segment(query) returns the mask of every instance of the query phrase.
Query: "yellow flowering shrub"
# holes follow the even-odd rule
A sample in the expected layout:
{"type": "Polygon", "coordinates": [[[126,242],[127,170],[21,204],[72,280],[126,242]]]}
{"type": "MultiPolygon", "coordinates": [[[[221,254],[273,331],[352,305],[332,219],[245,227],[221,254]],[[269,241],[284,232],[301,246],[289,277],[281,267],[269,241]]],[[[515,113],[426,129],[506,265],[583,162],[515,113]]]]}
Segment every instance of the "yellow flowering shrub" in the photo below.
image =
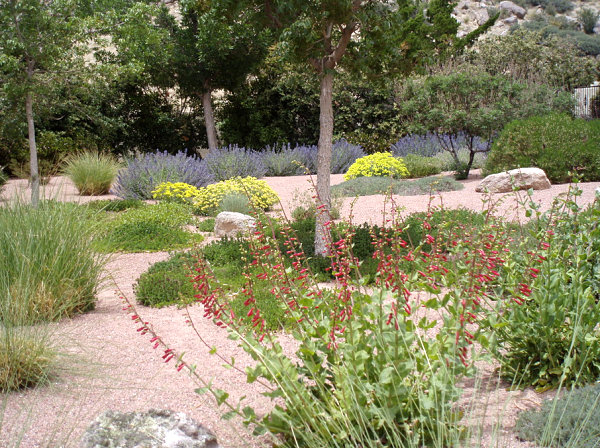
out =
{"type": "Polygon", "coordinates": [[[216,210],[225,196],[235,193],[242,194],[248,196],[252,206],[263,210],[267,209],[279,201],[279,197],[277,195],[265,181],[257,179],[253,177],[238,177],[208,185],[203,188],[198,189],[198,195],[192,200],[198,213],[208,215],[216,210]]]}
{"type": "Polygon", "coordinates": [[[394,157],[390,152],[380,152],[359,158],[352,164],[344,176],[345,181],[359,177],[366,177],[379,176],[399,178],[404,177],[408,177],[409,173],[402,159],[394,157]]]}
{"type": "Polygon", "coordinates": [[[163,182],[156,187],[151,193],[153,199],[180,202],[189,202],[198,196],[199,190],[195,186],[181,182],[171,183],[173,182],[163,182]]]}

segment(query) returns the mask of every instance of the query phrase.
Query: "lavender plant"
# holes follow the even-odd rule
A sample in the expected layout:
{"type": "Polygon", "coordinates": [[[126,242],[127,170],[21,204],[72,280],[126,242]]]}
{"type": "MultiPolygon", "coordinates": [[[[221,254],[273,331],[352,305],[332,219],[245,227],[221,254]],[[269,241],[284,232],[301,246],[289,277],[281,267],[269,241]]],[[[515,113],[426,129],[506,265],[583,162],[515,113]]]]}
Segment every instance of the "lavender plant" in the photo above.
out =
{"type": "Polygon", "coordinates": [[[341,139],[334,143],[333,147],[331,169],[331,173],[334,174],[345,173],[352,164],[358,159],[366,155],[364,152],[362,147],[358,145],[354,145],[343,139],[341,139]]]}
{"type": "Polygon", "coordinates": [[[152,198],[151,192],[160,184],[164,182],[183,182],[198,187],[202,187],[212,183],[214,179],[205,162],[194,156],[188,156],[186,152],[181,151],[174,155],[159,151],[155,153],[147,153],[128,160],[126,168],[119,172],[115,185],[111,192],[123,199],[136,199],[143,200],[152,198]]]}
{"type": "Polygon", "coordinates": [[[204,159],[209,171],[216,181],[222,181],[237,177],[250,177],[261,178],[266,174],[267,169],[263,160],[263,156],[259,152],[234,145],[210,152],[204,159]]]}
{"type": "Polygon", "coordinates": [[[290,144],[279,147],[266,147],[263,152],[263,159],[266,169],[266,176],[291,176],[304,174],[305,170],[306,153],[303,149],[308,147],[301,147],[297,146],[292,148],[290,144]]]}

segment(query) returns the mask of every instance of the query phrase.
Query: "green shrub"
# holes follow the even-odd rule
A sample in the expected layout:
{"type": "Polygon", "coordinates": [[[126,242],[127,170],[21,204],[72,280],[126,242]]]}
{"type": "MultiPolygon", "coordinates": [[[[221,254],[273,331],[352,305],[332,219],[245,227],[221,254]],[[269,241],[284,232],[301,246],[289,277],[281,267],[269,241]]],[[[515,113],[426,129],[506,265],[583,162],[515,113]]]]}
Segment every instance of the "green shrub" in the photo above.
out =
{"type": "Polygon", "coordinates": [[[244,239],[221,238],[220,240],[210,243],[202,249],[203,256],[211,265],[218,266],[234,265],[238,267],[243,266],[244,262],[242,254],[247,252],[248,248],[248,244],[244,239]]]}
{"type": "Polygon", "coordinates": [[[586,34],[593,34],[597,22],[600,17],[600,13],[590,8],[581,8],[578,13],[578,18],[580,23],[583,30],[586,34]]]}
{"type": "Polygon", "coordinates": [[[8,176],[7,175],[4,171],[4,169],[1,165],[0,168],[0,194],[8,180],[8,176]]]}
{"type": "Polygon", "coordinates": [[[95,294],[100,286],[105,258],[97,255],[93,249],[91,215],[86,209],[76,205],[44,201],[36,208],[17,202],[12,202],[0,208],[0,294],[0,321],[5,324],[12,319],[21,319],[20,323],[59,319],[92,309],[96,300],[95,294]]]}
{"type": "Polygon", "coordinates": [[[579,210],[573,201],[568,201],[563,210],[561,202],[553,208],[550,221],[543,215],[528,240],[524,241],[519,249],[513,251],[510,262],[504,265],[507,278],[503,286],[495,291],[498,298],[498,310],[494,319],[488,323],[498,344],[493,351],[500,363],[502,375],[508,378],[518,378],[523,387],[530,385],[542,390],[562,385],[580,385],[597,380],[600,376],[600,331],[597,326],[600,321],[599,291],[597,277],[600,270],[600,229],[597,224],[600,217],[600,208],[598,204],[585,211],[579,210]]]}
{"type": "Polygon", "coordinates": [[[197,227],[198,230],[202,232],[212,232],[214,231],[215,219],[213,218],[207,218],[209,219],[204,219],[198,222],[197,227]]]}
{"type": "Polygon", "coordinates": [[[71,156],[66,159],[65,164],[64,173],[75,185],[78,190],[80,195],[103,195],[108,193],[114,181],[119,169],[119,165],[112,155],[90,152],[83,152],[76,155],[71,156]]]}
{"type": "Polygon", "coordinates": [[[139,208],[146,205],[143,201],[134,199],[127,199],[125,200],[102,200],[92,201],[85,204],[85,206],[95,210],[110,212],[119,212],[124,211],[128,209],[135,208],[139,208]]]}
{"type": "MultiPolygon", "coordinates": [[[[440,163],[442,171],[454,171],[457,169],[456,162],[451,153],[447,151],[442,151],[434,156],[440,163]]],[[[488,153],[476,153],[474,157],[473,163],[471,167],[473,169],[479,169],[484,167],[487,157],[488,153]]],[[[469,155],[469,151],[466,149],[458,149],[458,155],[461,165],[465,165],[468,163],[469,155]]]]}
{"type": "Polygon", "coordinates": [[[360,177],[382,176],[396,178],[408,177],[409,173],[404,163],[401,158],[397,158],[388,152],[376,153],[359,158],[352,164],[344,176],[345,181],[360,177]]]}
{"type": "Polygon", "coordinates": [[[163,182],[158,185],[151,193],[153,199],[186,203],[190,202],[199,194],[199,190],[195,186],[182,182],[163,182]]]}
{"type": "Polygon", "coordinates": [[[202,215],[209,215],[214,213],[218,208],[225,196],[234,193],[239,193],[247,196],[253,207],[265,210],[279,201],[277,194],[272,190],[266,182],[252,177],[246,177],[244,178],[233,178],[228,180],[215,183],[199,189],[199,193],[193,200],[197,212],[202,215]]]}
{"type": "Polygon", "coordinates": [[[51,343],[46,333],[27,327],[0,327],[0,392],[4,392],[36,386],[47,381],[51,371],[56,361],[56,353],[51,347],[51,343]]]}
{"type": "Polygon", "coordinates": [[[407,154],[403,159],[407,169],[408,169],[411,178],[419,178],[439,174],[442,170],[442,165],[440,160],[433,157],[425,157],[414,154],[407,154]]]}
{"type": "Polygon", "coordinates": [[[243,194],[239,193],[233,193],[225,196],[221,201],[218,207],[218,212],[235,212],[244,214],[248,215],[252,210],[250,202],[247,196],[243,194]]]}
{"type": "Polygon", "coordinates": [[[332,191],[343,196],[363,196],[379,194],[387,194],[391,191],[394,194],[405,196],[430,194],[432,192],[455,191],[464,188],[464,186],[451,177],[443,176],[433,176],[412,180],[402,180],[392,179],[385,177],[360,177],[346,181],[336,185],[332,186],[332,191]]]}
{"type": "Polygon", "coordinates": [[[551,400],[545,400],[541,409],[521,412],[516,423],[516,432],[521,439],[535,442],[541,446],[548,446],[560,448],[565,447],[592,448],[600,446],[600,384],[596,383],[579,389],[575,389],[558,398],[551,400]]]}
{"type": "Polygon", "coordinates": [[[583,181],[594,181],[600,179],[600,157],[597,152],[600,145],[600,121],[596,120],[588,121],[581,119],[574,119],[564,114],[553,114],[542,117],[534,117],[523,120],[516,120],[507,125],[493,145],[484,170],[489,173],[494,173],[521,167],[529,167],[534,166],[543,169],[551,182],[562,183],[571,181],[575,174],[579,175],[583,181]]]}
{"type": "Polygon", "coordinates": [[[123,251],[128,252],[154,251],[169,250],[186,247],[204,240],[201,235],[191,233],[182,227],[187,224],[195,224],[190,207],[183,204],[167,202],[160,203],[139,208],[130,209],[117,215],[114,219],[105,223],[104,231],[96,243],[98,250],[109,252],[123,251]]]}

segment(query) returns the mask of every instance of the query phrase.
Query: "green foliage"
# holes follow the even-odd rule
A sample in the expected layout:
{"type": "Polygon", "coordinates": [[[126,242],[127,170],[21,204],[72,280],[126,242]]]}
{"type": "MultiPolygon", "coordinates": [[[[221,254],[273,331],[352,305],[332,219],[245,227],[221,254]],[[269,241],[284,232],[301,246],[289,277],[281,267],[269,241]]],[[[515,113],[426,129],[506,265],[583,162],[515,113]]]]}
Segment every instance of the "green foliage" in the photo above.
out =
{"type": "Polygon", "coordinates": [[[245,194],[237,193],[232,193],[224,196],[220,203],[218,207],[218,212],[235,212],[244,214],[248,215],[252,212],[252,208],[250,202],[248,198],[245,194]]]}
{"type": "Polygon", "coordinates": [[[91,152],[84,152],[79,154],[68,157],[66,163],[64,170],[65,175],[70,178],[78,190],[80,195],[103,195],[108,193],[117,174],[119,168],[119,164],[111,155],[91,152]]]}
{"type": "Polygon", "coordinates": [[[586,34],[594,34],[594,29],[600,17],[600,13],[590,8],[583,8],[578,11],[578,18],[580,23],[583,30],[586,34]]]}
{"type": "Polygon", "coordinates": [[[599,293],[596,277],[600,263],[600,229],[598,225],[600,210],[597,203],[589,210],[579,210],[572,197],[554,207],[551,215],[541,217],[538,226],[514,253],[510,263],[504,265],[507,275],[506,282],[495,292],[504,299],[499,302],[497,312],[488,323],[498,344],[493,351],[500,363],[502,375],[508,378],[516,378],[522,387],[531,385],[540,390],[556,387],[561,384],[565,386],[582,385],[597,380],[600,375],[600,335],[597,324],[600,320],[599,293]]]}
{"type": "Polygon", "coordinates": [[[215,213],[224,198],[228,195],[235,193],[242,194],[249,198],[252,207],[265,210],[279,201],[277,194],[271,189],[265,181],[251,177],[239,178],[239,177],[215,183],[199,189],[197,196],[192,201],[197,212],[202,215],[209,215],[215,213]]]}
{"type": "Polygon", "coordinates": [[[403,159],[411,178],[419,178],[439,174],[442,170],[442,165],[439,159],[432,157],[426,157],[413,154],[407,154],[403,159]]]}
{"type": "Polygon", "coordinates": [[[552,114],[546,116],[517,120],[508,124],[494,144],[485,166],[486,171],[492,173],[504,171],[520,167],[536,166],[544,170],[549,179],[553,182],[560,183],[569,182],[576,173],[582,180],[591,181],[600,179],[600,160],[597,153],[600,142],[600,124],[599,120],[586,121],[582,119],[574,119],[569,116],[560,114],[552,114]]]}
{"type": "MultiPolygon", "coordinates": [[[[561,40],[566,40],[571,41],[584,55],[596,57],[600,52],[600,36],[596,35],[590,35],[572,28],[574,23],[563,18],[541,17],[538,20],[525,22],[520,25],[524,29],[541,33],[542,37],[546,38],[549,36],[556,36],[561,40]]],[[[577,21],[574,25],[577,26],[577,21]]]]}
{"type": "Polygon", "coordinates": [[[30,387],[34,387],[47,381],[50,373],[56,362],[56,352],[52,349],[48,336],[31,328],[23,327],[12,328],[1,326],[0,331],[0,392],[6,392],[30,387]]]}
{"type": "Polygon", "coordinates": [[[184,225],[194,223],[191,208],[183,204],[163,202],[157,204],[126,210],[104,224],[104,230],[95,245],[99,251],[110,252],[122,251],[129,252],[156,251],[168,250],[191,246],[192,244],[202,241],[203,237],[183,229],[184,225]]]}
{"type": "Polygon", "coordinates": [[[197,224],[197,229],[202,232],[212,232],[214,231],[215,219],[213,218],[206,218],[208,219],[199,220],[197,224]]]}
{"type": "Polygon", "coordinates": [[[4,167],[0,166],[0,194],[4,188],[4,187],[8,181],[8,176],[4,171],[4,167]]]}
{"type": "Polygon", "coordinates": [[[578,49],[573,41],[553,35],[544,36],[541,32],[530,31],[520,28],[514,32],[501,36],[492,36],[478,43],[477,50],[469,53],[468,58],[475,65],[492,75],[502,74],[517,81],[532,82],[539,84],[545,84],[567,90],[584,85],[588,85],[595,80],[598,74],[598,67],[593,58],[586,56],[578,49]]]}
{"type": "Polygon", "coordinates": [[[463,185],[450,177],[444,176],[433,176],[414,180],[398,180],[385,177],[361,177],[340,183],[332,187],[333,192],[343,196],[365,196],[379,194],[387,194],[391,191],[394,194],[403,196],[424,195],[433,192],[454,191],[462,189],[463,185]]]}
{"type": "Polygon", "coordinates": [[[134,290],[138,302],[146,306],[159,307],[168,306],[174,304],[181,304],[193,302],[195,292],[190,275],[193,274],[193,267],[198,255],[195,251],[191,252],[177,253],[172,255],[168,260],[155,263],[144,273],[139,277],[134,285],[134,290]]]}
{"type": "Polygon", "coordinates": [[[545,400],[541,409],[521,412],[516,423],[516,431],[519,437],[524,440],[536,442],[539,446],[560,448],[567,447],[593,448],[600,444],[600,434],[598,430],[600,426],[600,384],[596,384],[569,391],[551,400],[545,400]]]}
{"type": "Polygon", "coordinates": [[[202,255],[211,265],[223,267],[224,266],[236,266],[239,273],[241,267],[244,265],[242,254],[247,252],[248,248],[248,244],[242,239],[223,238],[206,246],[202,250],[202,255]]]}
{"type": "Polygon", "coordinates": [[[0,208],[0,303],[0,320],[5,326],[16,319],[19,324],[58,319],[93,309],[103,275],[105,257],[99,256],[93,251],[91,217],[95,216],[78,205],[43,202],[36,208],[17,202],[12,202],[0,208]]]}
{"type": "Polygon", "coordinates": [[[135,199],[129,199],[123,200],[120,199],[116,200],[100,200],[87,202],[85,206],[91,209],[100,211],[113,212],[120,212],[132,208],[139,208],[145,206],[145,204],[143,201],[135,199]]]}
{"type": "Polygon", "coordinates": [[[383,176],[393,178],[409,177],[409,173],[402,159],[394,157],[390,152],[372,154],[358,159],[351,165],[344,177],[346,181],[360,177],[366,177],[383,176]]]}

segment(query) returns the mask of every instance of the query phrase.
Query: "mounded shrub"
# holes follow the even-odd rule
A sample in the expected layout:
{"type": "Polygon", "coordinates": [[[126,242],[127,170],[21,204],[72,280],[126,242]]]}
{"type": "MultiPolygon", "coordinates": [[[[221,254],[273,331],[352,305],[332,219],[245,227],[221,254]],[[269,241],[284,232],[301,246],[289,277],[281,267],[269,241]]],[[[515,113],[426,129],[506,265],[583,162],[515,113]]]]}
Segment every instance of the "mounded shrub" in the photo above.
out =
{"type": "Polygon", "coordinates": [[[397,178],[408,177],[409,173],[402,159],[394,157],[391,153],[377,153],[357,159],[349,168],[344,177],[345,181],[361,177],[368,177],[377,176],[397,178]]]}
{"type": "Polygon", "coordinates": [[[534,166],[543,169],[551,182],[558,183],[570,182],[575,174],[579,175],[583,181],[594,181],[600,179],[600,157],[597,152],[600,145],[600,120],[586,121],[582,119],[574,119],[564,114],[551,114],[543,117],[533,117],[522,120],[516,120],[508,124],[493,145],[485,166],[486,173],[495,173],[517,168],[534,166]]]}
{"type": "Polygon", "coordinates": [[[73,182],[78,190],[80,195],[103,195],[108,193],[117,175],[119,168],[119,164],[115,158],[111,155],[94,152],[83,152],[67,158],[64,170],[65,175],[73,182]]]}
{"type": "Polygon", "coordinates": [[[265,181],[259,180],[253,177],[248,177],[244,178],[234,178],[216,183],[200,189],[198,195],[192,200],[198,214],[209,215],[216,211],[225,197],[233,193],[238,193],[248,197],[252,207],[265,210],[279,201],[278,196],[265,181]]]}
{"type": "Polygon", "coordinates": [[[189,184],[182,182],[165,182],[158,185],[152,192],[152,199],[178,202],[183,203],[190,203],[199,193],[199,189],[189,184]]]}
{"type": "Polygon", "coordinates": [[[213,177],[207,168],[206,163],[195,156],[188,156],[186,152],[178,152],[175,156],[165,152],[160,152],[143,154],[126,161],[126,167],[120,171],[113,189],[113,193],[123,199],[139,199],[143,200],[152,198],[152,191],[160,184],[164,182],[183,182],[200,188],[213,182],[213,177]]]}
{"type": "Polygon", "coordinates": [[[439,159],[432,157],[425,157],[414,154],[409,154],[402,158],[412,178],[419,178],[428,176],[438,174],[442,171],[442,164],[439,159]]]}

